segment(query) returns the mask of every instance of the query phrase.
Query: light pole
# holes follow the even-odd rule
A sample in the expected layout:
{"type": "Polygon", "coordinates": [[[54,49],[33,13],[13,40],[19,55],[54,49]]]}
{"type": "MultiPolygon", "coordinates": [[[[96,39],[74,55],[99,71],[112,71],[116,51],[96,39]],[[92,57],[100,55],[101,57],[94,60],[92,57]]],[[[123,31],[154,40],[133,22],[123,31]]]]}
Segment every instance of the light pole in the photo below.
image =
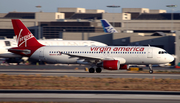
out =
{"type": "Polygon", "coordinates": [[[166,5],[166,7],[172,8],[171,13],[171,33],[173,33],[174,32],[173,27],[173,17],[174,19],[173,14],[173,10],[175,9],[172,9],[178,6],[176,5],[166,5]]]}
{"type": "MultiPolygon", "coordinates": [[[[110,5],[106,7],[108,7],[109,8],[119,8],[121,6],[110,5]]],[[[114,14],[113,17],[113,27],[115,27],[114,22],[114,14]]],[[[114,13],[114,9],[113,10],[114,13]]]]}
{"type": "MultiPolygon", "coordinates": [[[[37,15],[37,20],[38,24],[37,22],[38,26],[38,39],[42,38],[41,37],[41,29],[39,21],[39,15],[37,15]]],[[[39,5],[35,7],[39,9],[39,13],[42,11],[40,10],[42,6],[39,5]]]]}

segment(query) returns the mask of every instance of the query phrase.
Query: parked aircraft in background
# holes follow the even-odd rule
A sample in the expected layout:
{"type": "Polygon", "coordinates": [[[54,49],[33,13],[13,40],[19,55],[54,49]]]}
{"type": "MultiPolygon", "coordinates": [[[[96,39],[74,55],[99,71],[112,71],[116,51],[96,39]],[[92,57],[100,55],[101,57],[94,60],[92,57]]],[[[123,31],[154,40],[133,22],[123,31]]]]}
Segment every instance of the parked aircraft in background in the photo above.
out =
{"type": "Polygon", "coordinates": [[[112,70],[118,70],[122,68],[125,64],[141,64],[145,65],[148,64],[149,66],[149,73],[153,73],[152,64],[159,64],[171,62],[175,59],[163,49],[155,47],[145,46],[92,46],[76,46],[78,47],[72,46],[47,46],[40,43],[39,43],[33,35],[25,26],[20,20],[16,19],[12,19],[12,22],[15,34],[17,38],[18,47],[14,47],[7,50],[13,53],[20,55],[29,57],[42,61],[56,63],[60,63],[73,64],[77,63],[82,64],[87,64],[91,65],[91,68],[89,68],[89,72],[92,73],[96,72],[99,73],[102,71],[101,66],[105,69],[112,70]],[[96,70],[93,68],[97,66],[96,70]]]}
{"type": "MultiPolygon", "coordinates": [[[[88,40],[67,40],[51,39],[47,39],[43,40],[37,40],[44,45],[53,46],[51,45],[56,46],[108,46],[105,44],[100,42],[88,40]]],[[[1,60],[8,62],[6,63],[18,63],[22,61],[22,58],[21,60],[22,56],[20,55],[14,54],[9,52],[8,49],[12,47],[16,47],[17,45],[17,43],[15,39],[4,39],[0,40],[0,58],[5,58],[1,60]]]]}
{"type": "MultiPolygon", "coordinates": [[[[66,40],[50,39],[47,39],[43,40],[38,40],[41,44],[49,46],[108,46],[105,44],[100,42],[88,40],[66,40]]],[[[9,53],[7,49],[12,47],[16,47],[17,45],[17,43],[15,39],[1,39],[0,42],[0,58],[1,56],[1,55],[5,53],[9,53]]]]}
{"type": "Polygon", "coordinates": [[[116,29],[105,19],[102,19],[101,22],[103,29],[105,33],[118,33],[116,29]]]}

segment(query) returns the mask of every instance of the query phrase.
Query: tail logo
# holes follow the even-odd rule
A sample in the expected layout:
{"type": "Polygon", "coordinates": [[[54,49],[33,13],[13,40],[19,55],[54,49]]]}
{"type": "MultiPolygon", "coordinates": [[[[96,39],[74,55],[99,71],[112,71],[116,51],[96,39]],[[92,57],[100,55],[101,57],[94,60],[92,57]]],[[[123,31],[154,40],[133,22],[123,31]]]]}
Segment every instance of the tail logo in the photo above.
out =
{"type": "Polygon", "coordinates": [[[18,37],[16,37],[17,38],[18,46],[20,46],[23,45],[25,43],[25,47],[27,47],[27,41],[34,37],[32,33],[30,33],[24,36],[21,35],[22,31],[23,31],[23,29],[20,30],[18,37]],[[22,36],[22,37],[21,36],[22,36]]]}
{"type": "Polygon", "coordinates": [[[117,31],[111,26],[106,27],[104,28],[106,29],[108,33],[116,33],[117,31]]]}
{"type": "Polygon", "coordinates": [[[103,19],[102,18],[101,23],[102,25],[105,33],[117,33],[117,31],[107,20],[103,19]]]}

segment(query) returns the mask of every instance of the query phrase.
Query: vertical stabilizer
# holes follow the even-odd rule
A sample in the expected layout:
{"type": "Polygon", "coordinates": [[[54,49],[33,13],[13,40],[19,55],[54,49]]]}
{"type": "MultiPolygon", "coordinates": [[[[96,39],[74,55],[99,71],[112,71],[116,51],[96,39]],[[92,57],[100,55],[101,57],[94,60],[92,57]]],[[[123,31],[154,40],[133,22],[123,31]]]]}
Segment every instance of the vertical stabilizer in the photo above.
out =
{"type": "Polygon", "coordinates": [[[22,56],[26,56],[30,57],[35,51],[45,45],[40,44],[33,35],[23,23],[18,19],[12,19],[12,23],[14,30],[14,31],[16,38],[18,46],[19,47],[15,47],[8,49],[8,51],[22,56]]]}
{"type": "Polygon", "coordinates": [[[43,45],[39,43],[33,35],[23,23],[18,19],[12,19],[12,23],[14,30],[14,31],[16,38],[18,46],[19,47],[30,47],[37,46],[35,47],[39,46],[38,47],[44,46],[43,45]]]}
{"type": "Polygon", "coordinates": [[[103,27],[105,33],[118,33],[116,29],[105,19],[101,19],[101,23],[103,27]]]}

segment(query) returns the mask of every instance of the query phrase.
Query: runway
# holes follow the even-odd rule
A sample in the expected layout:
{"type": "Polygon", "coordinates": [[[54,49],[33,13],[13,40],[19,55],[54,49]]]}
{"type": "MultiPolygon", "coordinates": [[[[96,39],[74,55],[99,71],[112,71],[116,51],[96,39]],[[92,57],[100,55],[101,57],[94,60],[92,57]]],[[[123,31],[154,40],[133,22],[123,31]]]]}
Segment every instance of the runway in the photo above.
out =
{"type": "Polygon", "coordinates": [[[25,75],[32,75],[41,74],[43,76],[64,76],[64,75],[76,77],[89,77],[106,78],[154,78],[152,77],[159,78],[167,78],[176,79],[180,79],[180,75],[178,74],[151,74],[135,73],[128,73],[125,71],[104,71],[101,73],[90,73],[86,71],[82,70],[15,70],[10,69],[10,70],[6,71],[8,70],[0,70],[0,73],[4,74],[13,75],[20,75],[18,74],[25,75]]]}
{"type": "MultiPolygon", "coordinates": [[[[180,99],[180,92],[175,92],[169,91],[171,92],[147,91],[98,91],[94,90],[86,91],[87,90],[82,91],[78,90],[76,91],[72,91],[66,90],[68,91],[56,90],[0,90],[0,101],[30,101],[43,102],[41,101],[48,102],[84,102],[89,103],[96,102],[103,103],[108,102],[112,102],[141,103],[153,103],[151,102],[158,103],[179,103],[180,99]]],[[[88,73],[90,72],[84,70],[85,66],[0,66],[0,74],[17,75],[21,74],[22,75],[33,75],[40,74],[43,76],[65,76],[63,75],[78,77],[88,77],[109,78],[154,78],[152,77],[159,78],[164,78],[179,79],[180,75],[178,74],[150,74],[134,73],[130,73],[125,70],[112,71],[106,70],[103,69],[102,73],[88,73]],[[75,68],[79,68],[76,71],[75,68]]],[[[157,67],[159,68],[154,68],[154,70],[167,70],[165,71],[174,70],[179,71],[179,69],[169,68],[161,68],[157,67]]]]}
{"type": "Polygon", "coordinates": [[[0,90],[0,101],[42,101],[46,101],[60,102],[58,101],[65,102],[104,102],[121,102],[132,103],[130,102],[136,103],[143,102],[150,103],[154,102],[155,103],[170,103],[168,102],[174,103],[178,103],[180,99],[180,92],[168,92],[146,91],[98,91],[100,90],[94,91],[85,91],[87,90],[81,91],[72,91],[52,90],[0,90]]]}
{"type": "MultiPolygon", "coordinates": [[[[180,74],[160,74],[138,73],[130,73],[126,71],[128,70],[118,70],[114,71],[106,70],[103,69],[101,73],[89,73],[89,72],[84,70],[85,66],[34,66],[30,65],[32,66],[0,66],[0,72],[1,74],[16,75],[20,75],[18,74],[25,75],[33,75],[40,74],[43,76],[64,76],[64,75],[76,77],[89,77],[106,78],[167,78],[176,79],[180,79],[180,74]],[[75,68],[78,68],[78,70],[75,70],[75,68]]],[[[154,68],[154,71],[158,70],[167,71],[173,70],[179,71],[179,69],[169,68],[165,68],[158,67],[154,68]]],[[[144,68],[147,69],[149,68],[144,68]]]]}

